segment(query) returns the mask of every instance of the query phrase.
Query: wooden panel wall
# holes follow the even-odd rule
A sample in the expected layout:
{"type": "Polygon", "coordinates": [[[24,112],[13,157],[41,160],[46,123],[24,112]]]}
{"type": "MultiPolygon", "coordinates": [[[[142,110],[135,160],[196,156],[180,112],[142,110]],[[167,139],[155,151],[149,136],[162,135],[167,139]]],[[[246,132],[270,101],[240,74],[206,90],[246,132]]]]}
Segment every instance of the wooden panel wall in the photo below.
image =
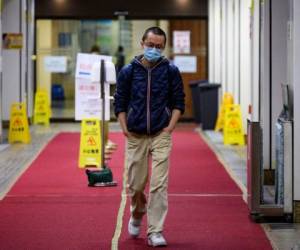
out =
{"type": "Polygon", "coordinates": [[[197,73],[182,73],[182,76],[184,84],[184,88],[186,96],[186,111],[183,118],[193,118],[192,100],[191,95],[191,90],[189,86],[189,82],[193,80],[206,80],[208,77],[208,63],[207,54],[208,48],[207,50],[208,42],[207,31],[208,23],[206,19],[200,20],[170,20],[169,32],[170,36],[169,43],[171,47],[173,47],[172,43],[173,39],[173,31],[178,30],[187,30],[191,31],[191,55],[197,55],[197,73]]]}

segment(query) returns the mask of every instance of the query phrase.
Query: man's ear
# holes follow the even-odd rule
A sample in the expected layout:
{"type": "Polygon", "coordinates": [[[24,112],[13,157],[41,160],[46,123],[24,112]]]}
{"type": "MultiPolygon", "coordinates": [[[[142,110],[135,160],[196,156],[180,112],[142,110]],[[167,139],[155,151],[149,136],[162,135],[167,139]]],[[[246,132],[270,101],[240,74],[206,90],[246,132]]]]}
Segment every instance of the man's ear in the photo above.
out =
{"type": "Polygon", "coordinates": [[[143,49],[144,43],[142,40],[140,43],[142,49],[143,49]]]}

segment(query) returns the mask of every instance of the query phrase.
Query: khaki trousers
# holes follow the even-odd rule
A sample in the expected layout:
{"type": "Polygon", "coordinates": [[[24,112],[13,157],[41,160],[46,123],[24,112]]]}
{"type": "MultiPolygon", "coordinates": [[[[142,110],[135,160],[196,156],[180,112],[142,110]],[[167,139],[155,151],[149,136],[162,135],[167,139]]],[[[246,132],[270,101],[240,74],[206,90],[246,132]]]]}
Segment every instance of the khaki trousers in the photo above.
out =
{"type": "Polygon", "coordinates": [[[131,213],[133,218],[140,220],[147,211],[148,226],[147,233],[162,232],[168,208],[168,197],[167,193],[169,162],[169,156],[171,148],[171,135],[166,132],[160,132],[159,134],[151,136],[147,135],[130,135],[127,140],[127,156],[128,178],[128,191],[131,198],[131,213]],[[150,181],[148,203],[144,191],[144,190],[148,180],[148,164],[151,156],[152,160],[152,165],[150,181]]]}

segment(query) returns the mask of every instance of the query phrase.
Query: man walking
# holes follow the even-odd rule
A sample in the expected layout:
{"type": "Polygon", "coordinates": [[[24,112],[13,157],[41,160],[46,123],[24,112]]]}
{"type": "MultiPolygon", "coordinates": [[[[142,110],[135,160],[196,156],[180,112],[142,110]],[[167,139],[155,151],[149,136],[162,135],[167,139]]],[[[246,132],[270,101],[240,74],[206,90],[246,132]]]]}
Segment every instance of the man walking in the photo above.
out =
{"type": "Polygon", "coordinates": [[[115,113],[119,121],[124,134],[127,138],[128,191],[131,198],[131,204],[130,208],[131,216],[128,225],[128,232],[133,237],[138,237],[143,216],[147,212],[148,225],[147,229],[148,243],[151,246],[165,246],[168,244],[162,234],[168,207],[168,199],[167,188],[168,184],[169,156],[171,148],[171,134],[174,129],[177,122],[184,110],[184,96],[182,80],[179,72],[176,66],[172,65],[162,54],[166,44],[166,35],[164,31],[158,27],[152,27],[146,30],[142,38],[141,45],[144,51],[143,55],[135,57],[130,64],[126,65],[119,73],[115,95],[115,113]],[[148,202],[147,200],[144,191],[148,178],[148,160],[151,155],[152,161],[152,168],[150,180],[148,202]]]}

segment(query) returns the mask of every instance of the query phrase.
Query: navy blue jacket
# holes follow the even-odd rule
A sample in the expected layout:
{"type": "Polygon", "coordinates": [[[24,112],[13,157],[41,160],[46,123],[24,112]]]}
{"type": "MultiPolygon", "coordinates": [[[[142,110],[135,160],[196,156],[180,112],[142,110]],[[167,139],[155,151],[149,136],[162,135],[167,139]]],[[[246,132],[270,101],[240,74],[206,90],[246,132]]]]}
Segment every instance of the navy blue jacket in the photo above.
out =
{"type": "Polygon", "coordinates": [[[185,95],[183,89],[183,83],[178,68],[170,63],[167,59],[162,58],[151,68],[147,68],[140,62],[141,56],[134,58],[131,63],[122,68],[118,75],[116,92],[114,96],[115,100],[115,114],[117,117],[120,112],[127,112],[127,127],[130,132],[141,134],[154,134],[160,131],[164,128],[168,126],[171,117],[172,109],[178,109],[183,113],[185,108],[184,99],[185,95]]]}

